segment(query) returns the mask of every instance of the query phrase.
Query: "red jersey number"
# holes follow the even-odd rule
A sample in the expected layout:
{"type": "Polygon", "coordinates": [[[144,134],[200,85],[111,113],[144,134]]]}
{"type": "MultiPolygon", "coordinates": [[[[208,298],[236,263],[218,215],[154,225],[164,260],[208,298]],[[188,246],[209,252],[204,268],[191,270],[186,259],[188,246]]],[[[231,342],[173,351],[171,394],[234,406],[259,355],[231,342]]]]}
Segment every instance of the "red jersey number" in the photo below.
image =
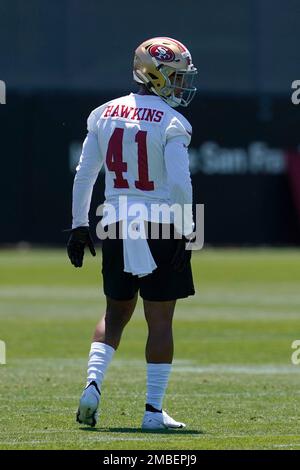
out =
{"type": "MultiPolygon", "coordinates": [[[[106,163],[108,170],[114,172],[116,176],[114,179],[114,188],[129,188],[128,181],[123,177],[123,173],[127,173],[127,163],[123,161],[123,139],[124,129],[120,128],[116,128],[113,133],[109,141],[106,157],[106,163]]],[[[147,132],[139,130],[135,136],[135,142],[137,143],[138,163],[138,180],[135,181],[135,187],[140,190],[147,191],[154,191],[154,182],[149,180],[148,163],[147,146],[146,144],[147,132]]]]}

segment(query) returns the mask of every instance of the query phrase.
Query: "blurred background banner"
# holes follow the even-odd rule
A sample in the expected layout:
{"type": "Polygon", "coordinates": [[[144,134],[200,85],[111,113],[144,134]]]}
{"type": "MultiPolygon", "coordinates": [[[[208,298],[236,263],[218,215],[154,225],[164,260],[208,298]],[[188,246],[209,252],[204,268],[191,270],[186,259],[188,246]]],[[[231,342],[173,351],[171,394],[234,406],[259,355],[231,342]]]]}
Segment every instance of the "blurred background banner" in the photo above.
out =
{"type": "MultiPolygon", "coordinates": [[[[176,37],[189,47],[199,71],[197,96],[187,110],[180,110],[193,124],[193,135],[190,152],[195,202],[205,203],[205,242],[216,245],[300,244],[300,106],[292,103],[292,82],[300,78],[299,46],[300,42],[300,0],[231,0],[225,3],[219,0],[185,1],[173,1],[170,9],[156,0],[144,6],[139,2],[116,2],[114,16],[110,4],[96,0],[0,0],[0,78],[6,85],[6,105],[0,105],[1,181],[0,185],[2,229],[0,233],[0,243],[14,243],[24,241],[40,244],[59,244],[65,242],[66,237],[62,230],[71,226],[71,195],[74,173],[86,131],[86,120],[92,109],[111,99],[136,90],[132,78],[132,62],[134,50],[145,38],[160,35],[176,37]],[[147,8],[147,14],[141,22],[141,8],[147,8]]],[[[95,190],[91,211],[91,225],[96,226],[95,209],[103,200],[103,174],[100,174],[95,190]]]]}

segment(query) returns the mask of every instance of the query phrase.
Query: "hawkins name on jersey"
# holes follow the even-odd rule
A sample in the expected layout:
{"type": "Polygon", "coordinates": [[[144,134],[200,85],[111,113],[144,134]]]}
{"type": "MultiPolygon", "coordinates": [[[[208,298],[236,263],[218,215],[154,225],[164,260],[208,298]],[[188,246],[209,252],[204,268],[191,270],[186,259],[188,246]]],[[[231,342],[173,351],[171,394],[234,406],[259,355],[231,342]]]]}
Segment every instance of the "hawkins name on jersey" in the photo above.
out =
{"type": "Polygon", "coordinates": [[[156,109],[146,108],[140,108],[129,106],[122,104],[118,104],[116,105],[110,105],[106,107],[104,112],[102,116],[103,118],[114,117],[118,117],[133,120],[139,121],[160,122],[165,112],[156,109]]]}

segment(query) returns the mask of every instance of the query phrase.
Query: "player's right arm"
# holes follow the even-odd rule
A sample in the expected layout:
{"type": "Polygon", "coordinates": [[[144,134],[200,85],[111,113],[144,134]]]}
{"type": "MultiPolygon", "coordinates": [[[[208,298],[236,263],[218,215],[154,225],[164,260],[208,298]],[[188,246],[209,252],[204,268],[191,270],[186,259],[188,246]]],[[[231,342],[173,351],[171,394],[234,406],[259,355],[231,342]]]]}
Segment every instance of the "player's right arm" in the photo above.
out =
{"type": "Polygon", "coordinates": [[[89,219],[88,217],[93,189],[94,184],[101,169],[103,162],[98,142],[96,120],[96,114],[94,110],[88,119],[88,133],[83,145],[79,163],[76,169],[76,173],[73,186],[73,192],[72,213],[73,217],[71,234],[67,245],[68,255],[72,264],[76,267],[81,267],[83,260],[85,246],[88,246],[93,256],[96,254],[89,231],[89,219]]]}

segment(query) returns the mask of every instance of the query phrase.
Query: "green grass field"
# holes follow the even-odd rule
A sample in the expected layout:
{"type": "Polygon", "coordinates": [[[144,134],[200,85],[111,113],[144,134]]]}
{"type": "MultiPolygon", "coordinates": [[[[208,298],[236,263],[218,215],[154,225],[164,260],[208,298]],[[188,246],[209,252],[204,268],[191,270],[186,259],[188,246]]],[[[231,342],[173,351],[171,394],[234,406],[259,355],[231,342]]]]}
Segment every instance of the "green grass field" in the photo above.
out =
{"type": "Polygon", "coordinates": [[[101,417],[97,428],[91,430],[75,424],[75,413],[85,378],[90,339],[95,324],[105,308],[99,271],[99,257],[95,260],[88,255],[83,270],[75,270],[67,261],[65,251],[0,251],[0,339],[6,342],[8,364],[0,366],[0,449],[282,449],[300,449],[299,417],[300,403],[300,365],[291,365],[291,343],[300,337],[300,250],[207,250],[194,255],[193,263],[197,296],[178,303],[174,324],[175,342],[175,362],[164,406],[174,418],[187,422],[187,429],[179,432],[141,433],[140,426],[144,408],[145,382],[144,345],[147,332],[140,301],[133,319],[125,331],[121,345],[108,372],[102,391],[101,417]]]}

